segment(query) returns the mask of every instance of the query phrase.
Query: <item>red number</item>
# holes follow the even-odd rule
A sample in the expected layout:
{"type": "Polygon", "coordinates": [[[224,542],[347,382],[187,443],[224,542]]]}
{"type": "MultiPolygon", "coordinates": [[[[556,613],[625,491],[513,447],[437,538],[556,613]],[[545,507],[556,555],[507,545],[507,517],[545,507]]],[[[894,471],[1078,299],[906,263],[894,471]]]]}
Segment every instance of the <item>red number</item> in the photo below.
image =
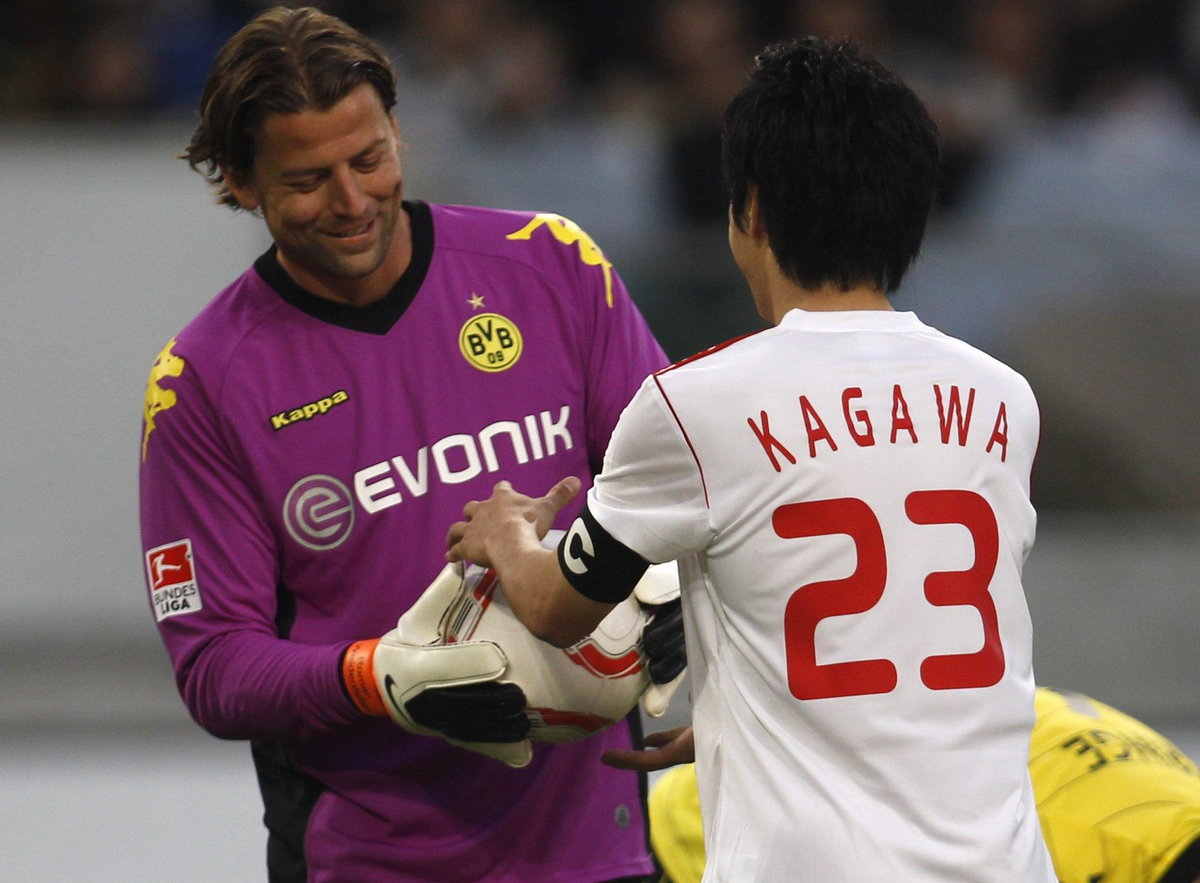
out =
{"type": "MultiPolygon", "coordinates": [[[[777,536],[786,539],[846,534],[855,543],[856,570],[847,578],[805,584],[792,593],[785,610],[784,629],[789,690],[797,699],[815,699],[891,692],[897,684],[896,666],[885,658],[821,664],[816,661],[815,633],[818,622],[827,617],[864,613],[874,607],[883,596],[888,574],[885,541],[876,515],[862,499],[846,498],[783,505],[775,510],[771,520],[777,536]]],[[[997,683],[1004,673],[1005,663],[994,602],[988,590],[998,561],[999,539],[994,513],[984,497],[969,491],[938,490],[911,493],[905,501],[905,513],[913,523],[921,525],[961,524],[971,533],[976,561],[969,570],[933,572],[925,578],[925,598],[935,606],[973,606],[980,614],[984,636],[983,647],[975,653],[930,656],[921,663],[921,681],[934,690],[987,687],[997,683]]]]}
{"type": "Polygon", "coordinates": [[[962,524],[970,533],[975,547],[975,562],[969,570],[937,572],[927,575],[924,586],[926,598],[935,606],[973,606],[978,610],[983,624],[984,639],[982,648],[976,653],[930,656],[921,663],[922,682],[931,689],[965,689],[991,686],[999,681],[1004,673],[1005,663],[994,602],[988,590],[995,570],[999,551],[998,529],[992,509],[984,498],[974,492],[943,490],[911,493],[905,501],[906,513],[913,523],[925,525],[944,524],[962,524]]]}
{"type": "Polygon", "coordinates": [[[882,659],[823,664],[816,662],[815,631],[818,621],[827,617],[865,612],[877,604],[883,594],[887,573],[883,537],[877,518],[867,504],[857,499],[848,498],[792,504],[779,507],[773,514],[773,527],[781,538],[793,538],[845,534],[854,541],[857,557],[856,571],[845,579],[810,583],[793,593],[786,606],[784,625],[789,689],[798,699],[814,699],[889,692],[896,687],[897,675],[893,662],[882,659]]]}

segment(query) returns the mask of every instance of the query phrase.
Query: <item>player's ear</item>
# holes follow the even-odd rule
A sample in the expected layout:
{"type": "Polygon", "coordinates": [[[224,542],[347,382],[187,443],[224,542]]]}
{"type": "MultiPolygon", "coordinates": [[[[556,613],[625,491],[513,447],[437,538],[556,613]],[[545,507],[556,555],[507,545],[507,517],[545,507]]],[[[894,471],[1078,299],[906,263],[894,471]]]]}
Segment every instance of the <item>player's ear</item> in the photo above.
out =
{"type": "Polygon", "coordinates": [[[230,193],[237,201],[241,208],[247,211],[255,211],[259,206],[261,201],[255,188],[251,182],[241,177],[230,168],[226,166],[220,166],[223,180],[230,193]]]}
{"type": "Polygon", "coordinates": [[[763,223],[761,210],[758,197],[758,188],[756,184],[750,183],[747,189],[747,195],[744,210],[745,227],[746,233],[754,239],[759,240],[765,239],[767,234],[763,223]]]}

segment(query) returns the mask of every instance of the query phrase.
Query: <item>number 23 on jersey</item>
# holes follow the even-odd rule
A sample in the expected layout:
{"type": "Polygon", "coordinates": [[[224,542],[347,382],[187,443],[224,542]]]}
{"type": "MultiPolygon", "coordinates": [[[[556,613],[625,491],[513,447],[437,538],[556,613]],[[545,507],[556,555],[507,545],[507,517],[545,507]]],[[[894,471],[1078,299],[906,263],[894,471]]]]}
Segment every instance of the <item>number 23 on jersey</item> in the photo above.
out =
{"type": "MultiPolygon", "coordinates": [[[[880,658],[821,664],[817,662],[815,636],[818,623],[828,617],[862,614],[874,607],[883,596],[888,574],[887,552],[878,517],[866,502],[852,497],[782,505],[772,513],[774,532],[782,539],[848,535],[855,545],[857,565],[853,573],[842,579],[814,582],[798,587],[789,598],[783,619],[790,693],[803,700],[887,693],[897,686],[897,668],[891,660],[880,658]]],[[[924,577],[924,596],[934,606],[970,606],[976,609],[983,625],[983,647],[975,653],[928,656],[920,666],[920,679],[932,691],[988,687],[1001,680],[1005,666],[996,610],[989,589],[999,555],[999,536],[994,512],[986,500],[975,492],[960,490],[932,490],[910,493],[904,503],[906,518],[916,525],[960,524],[969,531],[975,551],[974,565],[965,571],[935,571],[924,577]]]]}

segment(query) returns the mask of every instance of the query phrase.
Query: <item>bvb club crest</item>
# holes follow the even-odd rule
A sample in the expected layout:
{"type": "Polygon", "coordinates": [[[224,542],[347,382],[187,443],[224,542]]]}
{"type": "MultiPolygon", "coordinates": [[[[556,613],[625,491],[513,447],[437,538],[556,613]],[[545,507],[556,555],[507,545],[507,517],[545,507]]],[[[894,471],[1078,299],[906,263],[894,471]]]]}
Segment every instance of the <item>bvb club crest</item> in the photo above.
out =
{"type": "Polygon", "coordinates": [[[482,313],[471,317],[463,326],[459,334],[459,346],[463,355],[471,365],[480,370],[493,373],[506,370],[516,363],[522,354],[523,342],[521,332],[511,320],[497,313],[482,313]]]}

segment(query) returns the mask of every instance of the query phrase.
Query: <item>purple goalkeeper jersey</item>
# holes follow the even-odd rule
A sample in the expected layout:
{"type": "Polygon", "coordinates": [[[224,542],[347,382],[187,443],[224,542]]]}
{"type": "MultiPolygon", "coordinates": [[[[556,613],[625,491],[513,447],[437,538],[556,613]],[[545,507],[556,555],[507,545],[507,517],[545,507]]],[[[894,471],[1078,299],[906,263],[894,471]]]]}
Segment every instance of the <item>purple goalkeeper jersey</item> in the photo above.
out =
{"type": "Polygon", "coordinates": [[[585,232],[561,216],[432,205],[408,202],[414,245],[411,265],[387,297],[363,309],[337,304],[299,289],[269,252],[209,304],[157,357],[147,389],[141,456],[141,523],[150,601],[186,705],[198,722],[217,737],[253,740],[269,831],[269,862],[282,879],[325,881],[583,883],[649,872],[639,777],[601,765],[602,750],[632,745],[627,722],[581,743],[535,745],[532,765],[520,770],[358,712],[341,685],[338,663],[348,643],[388,632],[442,568],[446,531],[468,500],[486,497],[500,478],[536,495],[569,473],[590,484],[620,413],[645,376],[667,362],[611,265],[585,232]]]}

